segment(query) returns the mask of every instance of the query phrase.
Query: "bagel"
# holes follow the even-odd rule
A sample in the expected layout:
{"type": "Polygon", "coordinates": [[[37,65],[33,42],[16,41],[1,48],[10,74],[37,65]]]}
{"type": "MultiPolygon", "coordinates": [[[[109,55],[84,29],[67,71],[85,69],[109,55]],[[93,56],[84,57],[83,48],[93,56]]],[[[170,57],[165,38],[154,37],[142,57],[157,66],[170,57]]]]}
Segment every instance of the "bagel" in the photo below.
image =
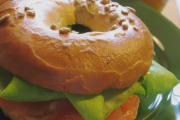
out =
{"type": "Polygon", "coordinates": [[[0,10],[0,16],[1,20],[0,25],[0,66],[29,82],[42,87],[57,91],[68,92],[82,94],[90,94],[99,93],[106,89],[115,88],[121,89],[129,86],[136,82],[139,78],[147,72],[151,64],[153,55],[153,42],[149,31],[140,19],[134,14],[135,10],[129,7],[124,7],[115,2],[107,0],[74,0],[76,1],[70,0],[65,1],[63,0],[10,0],[1,5],[0,10]],[[78,33],[78,31],[71,31],[67,26],[74,24],[80,24],[90,29],[90,32],[82,33],[78,33]]]}
{"type": "MultiPolygon", "coordinates": [[[[7,116],[12,120],[114,120],[123,119],[134,120],[137,115],[137,111],[142,110],[146,107],[143,102],[147,102],[147,99],[153,100],[157,94],[166,93],[179,83],[175,76],[167,70],[153,61],[154,46],[150,32],[143,22],[135,15],[136,10],[130,7],[123,7],[118,3],[107,0],[0,0],[0,112],[7,116]],[[79,29],[84,26],[87,31],[79,29]],[[140,109],[138,108],[140,101],[140,109]]],[[[143,112],[143,115],[149,115],[149,110],[148,113],[143,112]]],[[[0,119],[5,119],[0,113],[0,119]]],[[[136,117],[141,119],[141,115],[136,117]]]]}

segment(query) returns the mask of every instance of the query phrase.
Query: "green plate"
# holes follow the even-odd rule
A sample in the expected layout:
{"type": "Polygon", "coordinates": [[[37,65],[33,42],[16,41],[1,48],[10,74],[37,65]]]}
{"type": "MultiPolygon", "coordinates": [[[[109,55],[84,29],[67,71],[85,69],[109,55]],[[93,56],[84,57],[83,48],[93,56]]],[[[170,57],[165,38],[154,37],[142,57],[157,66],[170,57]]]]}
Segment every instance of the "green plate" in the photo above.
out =
{"type": "MultiPolygon", "coordinates": [[[[180,47],[180,29],[175,26],[174,24],[159,13],[145,4],[137,0],[116,0],[116,1],[125,6],[130,6],[136,9],[136,13],[148,27],[153,35],[160,39],[165,48],[165,50],[162,55],[159,53],[161,55],[158,59],[159,63],[166,67],[177,76],[178,79],[180,79],[180,48],[177,47],[180,47]],[[166,58],[165,63],[164,63],[162,59],[166,58]]],[[[180,120],[180,85],[177,85],[171,92],[166,94],[162,94],[144,99],[145,98],[140,99],[143,101],[140,105],[138,116],[137,120],[180,120]]],[[[158,52],[156,50],[159,48],[155,47],[155,51],[158,52]]]]}
{"type": "Polygon", "coordinates": [[[178,48],[180,45],[180,29],[175,26],[174,24],[159,13],[157,12],[153,9],[141,2],[136,0],[116,0],[116,1],[125,6],[130,6],[136,9],[137,12],[136,13],[142,20],[147,26],[150,29],[151,33],[161,40],[165,48],[165,49],[164,53],[168,63],[168,69],[172,72],[180,79],[180,48],[178,48]]]}

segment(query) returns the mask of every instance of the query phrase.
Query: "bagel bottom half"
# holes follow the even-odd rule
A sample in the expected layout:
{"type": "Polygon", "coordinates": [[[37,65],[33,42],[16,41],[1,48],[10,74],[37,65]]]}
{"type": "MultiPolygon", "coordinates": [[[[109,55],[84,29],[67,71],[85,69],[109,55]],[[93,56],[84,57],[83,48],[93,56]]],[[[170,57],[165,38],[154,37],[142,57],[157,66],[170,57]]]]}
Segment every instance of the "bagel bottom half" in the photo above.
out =
{"type": "MultiPolygon", "coordinates": [[[[37,102],[33,103],[27,102],[14,102],[3,99],[0,99],[0,106],[3,110],[7,116],[8,116],[13,120],[84,120],[81,116],[76,110],[70,103],[67,99],[58,100],[42,102],[37,102]]],[[[133,120],[136,118],[138,106],[139,104],[139,100],[138,96],[134,95],[132,95],[119,107],[115,110],[109,115],[107,117],[105,120],[133,120]]]]}

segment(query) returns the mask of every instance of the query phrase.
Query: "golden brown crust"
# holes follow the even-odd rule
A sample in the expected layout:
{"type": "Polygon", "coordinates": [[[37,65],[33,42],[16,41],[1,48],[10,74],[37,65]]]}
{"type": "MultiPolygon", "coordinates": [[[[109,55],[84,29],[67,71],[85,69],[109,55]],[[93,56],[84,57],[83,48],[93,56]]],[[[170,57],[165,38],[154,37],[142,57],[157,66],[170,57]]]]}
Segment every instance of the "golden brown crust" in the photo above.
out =
{"type": "Polygon", "coordinates": [[[129,8],[121,6],[113,2],[106,4],[100,0],[95,1],[91,0],[87,3],[82,0],[76,0],[76,3],[72,0],[62,1],[64,0],[32,0],[27,2],[26,0],[13,0],[2,4],[0,8],[0,16],[1,18],[8,13],[11,17],[0,25],[0,66],[32,83],[52,90],[88,94],[97,93],[110,88],[124,88],[136,82],[141,76],[147,72],[151,64],[153,52],[153,45],[149,31],[146,27],[133,13],[129,8]],[[95,32],[91,32],[80,34],[73,32],[62,34],[57,30],[61,28],[75,23],[79,23],[90,28],[95,32]],[[30,7],[30,12],[35,12],[30,14],[24,11],[25,7],[30,7]]]}
{"type": "Polygon", "coordinates": [[[7,1],[8,0],[0,0],[0,5],[7,1]]]}

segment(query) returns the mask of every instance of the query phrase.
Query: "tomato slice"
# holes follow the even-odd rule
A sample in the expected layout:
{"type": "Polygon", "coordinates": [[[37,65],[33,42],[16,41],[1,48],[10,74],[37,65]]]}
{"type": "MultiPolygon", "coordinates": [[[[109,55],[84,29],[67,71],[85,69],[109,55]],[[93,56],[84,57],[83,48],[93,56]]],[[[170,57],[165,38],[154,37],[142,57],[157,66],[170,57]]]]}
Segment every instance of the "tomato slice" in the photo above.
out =
{"type": "MultiPolygon", "coordinates": [[[[3,110],[11,119],[16,120],[84,120],[67,99],[50,101],[42,102],[36,102],[32,103],[28,102],[16,102],[5,100],[1,98],[0,99],[0,108],[4,109],[3,110]]],[[[123,105],[119,107],[109,115],[106,119],[107,120],[134,120],[136,116],[139,103],[139,99],[138,96],[134,95],[132,95],[123,105]]]]}
{"type": "Polygon", "coordinates": [[[135,120],[135,119],[137,115],[139,103],[139,97],[137,95],[134,95],[130,96],[128,100],[115,110],[105,119],[107,120],[135,120]]]}
{"type": "Polygon", "coordinates": [[[69,101],[65,99],[61,100],[57,100],[44,102],[36,102],[32,103],[28,102],[16,102],[5,100],[1,98],[0,99],[0,108],[2,108],[5,114],[7,114],[11,119],[16,120],[83,120],[81,116],[69,102],[69,101]]]}

